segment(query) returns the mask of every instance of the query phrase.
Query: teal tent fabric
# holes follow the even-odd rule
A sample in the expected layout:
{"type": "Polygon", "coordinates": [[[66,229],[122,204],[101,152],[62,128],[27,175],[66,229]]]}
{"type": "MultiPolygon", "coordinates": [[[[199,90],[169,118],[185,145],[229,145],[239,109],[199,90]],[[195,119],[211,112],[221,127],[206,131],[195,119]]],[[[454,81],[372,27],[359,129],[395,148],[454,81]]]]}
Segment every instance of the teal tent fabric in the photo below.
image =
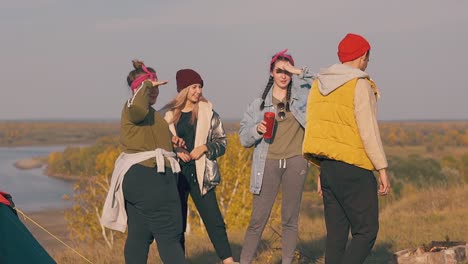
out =
{"type": "Polygon", "coordinates": [[[28,263],[43,264],[47,264],[56,263],[33,236],[21,221],[11,207],[0,202],[0,263],[5,264],[24,264],[28,263]]]}

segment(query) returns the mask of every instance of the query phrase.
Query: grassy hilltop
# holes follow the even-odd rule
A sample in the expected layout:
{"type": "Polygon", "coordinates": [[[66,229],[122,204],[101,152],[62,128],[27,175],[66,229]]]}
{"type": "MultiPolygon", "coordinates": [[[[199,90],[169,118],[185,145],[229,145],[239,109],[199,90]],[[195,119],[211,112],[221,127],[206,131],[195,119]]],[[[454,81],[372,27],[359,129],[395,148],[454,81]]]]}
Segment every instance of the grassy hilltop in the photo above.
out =
{"type": "MultiPolygon", "coordinates": [[[[374,251],[365,263],[387,263],[392,257],[393,252],[408,248],[413,248],[429,243],[433,240],[468,240],[468,224],[466,220],[468,213],[468,135],[468,121],[453,121],[449,122],[381,122],[381,133],[390,165],[389,172],[393,188],[391,194],[380,199],[380,231],[374,251]]],[[[66,213],[67,228],[65,232],[78,250],[95,263],[123,263],[123,247],[124,235],[107,231],[105,237],[96,219],[103,202],[115,158],[118,154],[118,136],[113,132],[88,147],[68,147],[64,152],[51,154],[48,158],[48,169],[50,174],[78,176],[76,183],[73,208],[66,213]]],[[[252,149],[241,148],[237,135],[238,123],[226,123],[226,129],[229,133],[227,153],[219,160],[222,176],[222,182],[217,188],[217,193],[226,223],[234,255],[238,259],[249,217],[252,196],[248,190],[252,149]]],[[[314,193],[317,174],[316,168],[311,168],[304,193],[301,213],[299,239],[295,263],[323,263],[323,256],[325,248],[325,228],[321,198],[314,193]]],[[[187,253],[191,263],[219,263],[216,255],[195,211],[192,206],[189,219],[191,231],[187,238],[187,253]]],[[[281,231],[279,206],[272,210],[272,216],[263,236],[257,263],[278,263],[281,255],[281,231]]],[[[58,263],[83,263],[77,255],[60,245],[46,245],[58,263]]],[[[156,250],[152,249],[149,263],[159,263],[156,250]]]]}

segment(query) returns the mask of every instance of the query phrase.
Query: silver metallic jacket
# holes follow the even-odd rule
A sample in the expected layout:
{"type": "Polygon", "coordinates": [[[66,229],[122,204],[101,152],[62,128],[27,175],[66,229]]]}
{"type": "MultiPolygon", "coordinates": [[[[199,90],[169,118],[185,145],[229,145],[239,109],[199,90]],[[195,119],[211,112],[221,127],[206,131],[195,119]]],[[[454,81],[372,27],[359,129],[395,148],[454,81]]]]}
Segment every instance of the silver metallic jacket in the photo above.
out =
{"type": "MultiPolygon", "coordinates": [[[[198,116],[195,134],[194,148],[205,144],[208,150],[201,158],[195,160],[196,175],[201,194],[204,195],[210,190],[220,183],[220,173],[216,159],[224,154],[226,150],[227,141],[225,132],[219,115],[214,111],[211,103],[207,101],[200,101],[198,104],[198,116]]],[[[164,116],[166,121],[169,123],[169,128],[173,135],[177,135],[174,124],[172,123],[173,115],[173,111],[167,111],[164,116]]]]}
{"type": "Polygon", "coordinates": [[[221,179],[219,168],[216,159],[224,154],[226,150],[227,142],[225,131],[221,120],[218,114],[213,110],[213,115],[211,121],[211,125],[209,131],[206,145],[209,151],[206,154],[206,165],[203,182],[203,185],[206,192],[213,188],[220,183],[220,177],[221,179]]]}

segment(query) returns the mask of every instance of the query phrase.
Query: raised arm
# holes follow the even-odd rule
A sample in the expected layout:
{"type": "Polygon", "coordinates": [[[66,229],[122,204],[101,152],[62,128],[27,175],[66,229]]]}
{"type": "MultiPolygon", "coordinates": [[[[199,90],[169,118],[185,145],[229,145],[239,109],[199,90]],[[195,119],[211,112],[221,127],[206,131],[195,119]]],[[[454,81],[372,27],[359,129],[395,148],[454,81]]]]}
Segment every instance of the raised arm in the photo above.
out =
{"type": "Polygon", "coordinates": [[[149,95],[152,91],[152,89],[159,89],[159,85],[167,84],[167,81],[157,81],[145,80],[140,86],[134,93],[133,97],[127,101],[127,106],[129,114],[129,118],[131,122],[137,124],[144,120],[145,116],[148,114],[150,106],[150,100],[149,95]]]}

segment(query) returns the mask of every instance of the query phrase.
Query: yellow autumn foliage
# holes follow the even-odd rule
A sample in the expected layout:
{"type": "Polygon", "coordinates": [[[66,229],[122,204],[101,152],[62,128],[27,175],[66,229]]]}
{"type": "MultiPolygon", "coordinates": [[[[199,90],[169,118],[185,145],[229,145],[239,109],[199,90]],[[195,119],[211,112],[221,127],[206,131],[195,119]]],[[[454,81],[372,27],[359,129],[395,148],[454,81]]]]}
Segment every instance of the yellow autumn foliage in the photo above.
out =
{"type": "MultiPolygon", "coordinates": [[[[75,239],[89,243],[102,242],[112,246],[116,239],[122,238],[123,236],[102,228],[99,222],[100,213],[109,187],[110,179],[114,166],[115,161],[120,152],[116,144],[109,144],[105,147],[101,144],[107,140],[99,140],[99,151],[87,151],[87,153],[93,153],[94,157],[87,157],[87,159],[94,159],[94,175],[83,177],[75,184],[72,209],[66,215],[72,235],[75,239]]],[[[241,146],[237,133],[228,134],[228,145],[226,153],[218,159],[221,175],[221,182],[216,188],[217,195],[221,211],[223,215],[228,229],[242,230],[247,227],[250,216],[253,196],[249,190],[251,166],[253,149],[247,149],[241,146]]],[[[193,202],[189,201],[189,229],[195,233],[204,233],[204,228],[193,202]]],[[[277,202],[272,212],[271,224],[279,224],[280,202],[277,202]]],[[[50,154],[49,161],[57,161],[61,156],[57,154],[50,154]]]]}
{"type": "MultiPolygon", "coordinates": [[[[249,191],[253,148],[245,149],[240,143],[238,133],[232,133],[227,135],[227,146],[226,153],[218,159],[218,163],[221,174],[221,182],[216,188],[216,192],[221,212],[223,214],[226,225],[229,230],[245,230],[249,223],[252,206],[253,194],[249,191]]],[[[191,230],[196,233],[201,231],[204,232],[204,228],[194,205],[191,201],[189,204],[189,222],[191,230]]],[[[277,201],[271,213],[270,224],[277,225],[280,221],[280,205],[282,203],[277,201]]],[[[277,199],[281,200],[281,193],[277,199]]]]}

